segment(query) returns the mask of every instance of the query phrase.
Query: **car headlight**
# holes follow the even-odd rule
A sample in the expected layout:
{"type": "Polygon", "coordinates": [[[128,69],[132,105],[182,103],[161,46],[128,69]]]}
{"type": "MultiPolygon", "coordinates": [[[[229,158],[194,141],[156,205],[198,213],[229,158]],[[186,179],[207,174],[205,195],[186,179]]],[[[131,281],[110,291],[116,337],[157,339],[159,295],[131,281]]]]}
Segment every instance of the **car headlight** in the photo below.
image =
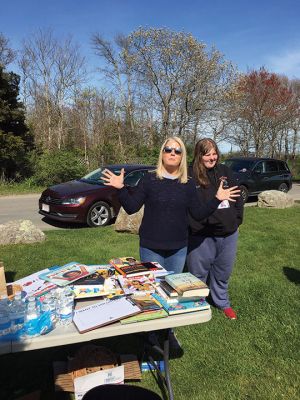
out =
{"type": "Polygon", "coordinates": [[[74,198],[64,199],[61,203],[61,204],[66,205],[80,205],[84,203],[86,199],[86,197],[82,197],[78,198],[74,198]]]}

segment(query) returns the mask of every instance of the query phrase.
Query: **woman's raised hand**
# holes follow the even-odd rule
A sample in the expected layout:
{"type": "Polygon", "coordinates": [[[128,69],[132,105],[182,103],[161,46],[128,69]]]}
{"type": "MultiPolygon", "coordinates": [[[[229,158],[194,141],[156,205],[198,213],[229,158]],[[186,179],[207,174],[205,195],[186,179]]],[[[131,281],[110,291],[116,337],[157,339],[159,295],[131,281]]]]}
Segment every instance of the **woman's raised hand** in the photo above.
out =
{"type": "Polygon", "coordinates": [[[102,173],[102,178],[104,182],[104,185],[107,185],[115,187],[117,189],[121,189],[124,185],[124,168],[122,168],[120,174],[121,175],[117,175],[110,171],[111,170],[105,169],[102,173]]]}
{"type": "Polygon", "coordinates": [[[235,198],[240,197],[240,189],[238,189],[238,186],[234,186],[229,188],[224,188],[223,185],[223,180],[221,180],[216,196],[220,201],[227,200],[234,202],[236,201],[235,198]]]}

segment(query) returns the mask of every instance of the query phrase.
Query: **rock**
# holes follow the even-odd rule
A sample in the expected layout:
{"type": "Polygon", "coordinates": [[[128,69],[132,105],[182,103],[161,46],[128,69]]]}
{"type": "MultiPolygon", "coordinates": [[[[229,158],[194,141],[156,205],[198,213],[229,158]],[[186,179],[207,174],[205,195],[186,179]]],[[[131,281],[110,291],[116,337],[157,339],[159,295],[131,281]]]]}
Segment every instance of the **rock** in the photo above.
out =
{"type": "Polygon", "coordinates": [[[258,196],[258,207],[265,208],[276,208],[281,209],[290,207],[294,205],[294,200],[289,194],[276,190],[268,190],[270,191],[265,191],[261,192],[258,196]]]}
{"type": "Polygon", "coordinates": [[[0,245],[27,243],[31,243],[44,241],[46,237],[44,233],[38,228],[29,220],[14,220],[4,224],[0,224],[0,245]]]}
{"type": "Polygon", "coordinates": [[[136,234],[138,234],[139,229],[143,216],[144,211],[144,207],[142,207],[137,213],[130,215],[127,214],[123,208],[121,208],[117,217],[114,227],[115,231],[120,232],[126,232],[136,234]]]}

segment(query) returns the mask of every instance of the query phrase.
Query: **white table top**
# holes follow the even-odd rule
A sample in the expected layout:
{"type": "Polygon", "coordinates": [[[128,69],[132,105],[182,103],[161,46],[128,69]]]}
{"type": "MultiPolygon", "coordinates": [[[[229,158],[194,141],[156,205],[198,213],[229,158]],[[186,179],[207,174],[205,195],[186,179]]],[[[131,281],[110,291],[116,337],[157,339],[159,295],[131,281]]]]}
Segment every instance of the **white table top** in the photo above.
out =
{"type": "Polygon", "coordinates": [[[26,351],[82,342],[109,337],[156,330],[208,322],[211,318],[211,310],[203,310],[205,311],[200,311],[174,315],[163,318],[123,325],[119,322],[113,323],[85,333],[80,334],[73,323],[66,327],[59,327],[55,329],[48,334],[32,338],[28,338],[21,341],[14,341],[10,343],[0,343],[0,354],[11,353],[26,351]]]}

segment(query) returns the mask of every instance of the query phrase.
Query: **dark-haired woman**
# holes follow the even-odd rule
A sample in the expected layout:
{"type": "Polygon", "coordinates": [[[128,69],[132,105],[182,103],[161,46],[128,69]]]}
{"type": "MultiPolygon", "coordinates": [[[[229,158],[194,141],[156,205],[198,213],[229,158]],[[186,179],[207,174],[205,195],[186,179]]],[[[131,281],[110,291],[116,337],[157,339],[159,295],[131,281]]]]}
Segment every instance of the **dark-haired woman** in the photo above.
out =
{"type": "MultiPolygon", "coordinates": [[[[216,211],[207,218],[201,221],[197,221],[190,215],[190,230],[187,261],[189,271],[208,284],[210,291],[210,296],[212,301],[215,306],[223,310],[225,316],[231,319],[237,319],[237,315],[231,306],[228,294],[228,284],[232,271],[236,256],[238,235],[238,228],[243,219],[243,202],[240,196],[235,203],[225,200],[220,203],[216,211]]],[[[195,147],[193,165],[193,176],[196,181],[199,200],[201,202],[207,202],[215,196],[221,180],[223,182],[223,187],[236,185],[229,168],[219,163],[220,155],[217,145],[212,139],[205,138],[198,141],[195,147]]]]}

